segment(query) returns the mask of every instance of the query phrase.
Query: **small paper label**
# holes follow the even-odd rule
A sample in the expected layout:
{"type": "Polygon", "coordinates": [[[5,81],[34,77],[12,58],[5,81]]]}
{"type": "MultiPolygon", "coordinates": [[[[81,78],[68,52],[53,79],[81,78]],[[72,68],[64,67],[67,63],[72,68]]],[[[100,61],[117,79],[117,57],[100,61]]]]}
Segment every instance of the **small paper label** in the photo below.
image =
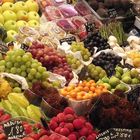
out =
{"type": "Polygon", "coordinates": [[[22,121],[18,120],[11,120],[3,124],[4,131],[7,136],[8,140],[18,139],[19,138],[23,138],[25,135],[24,126],[23,128],[22,121]]]}
{"type": "Polygon", "coordinates": [[[117,13],[118,12],[114,9],[109,9],[108,12],[110,18],[114,18],[118,16],[117,13]]]}
{"type": "Polygon", "coordinates": [[[95,24],[93,23],[89,23],[88,21],[85,25],[87,33],[92,32],[93,32],[94,28],[95,28],[95,24]]]}
{"type": "Polygon", "coordinates": [[[67,42],[70,46],[72,43],[72,42],[76,41],[76,39],[73,35],[72,37],[66,38],[64,38],[60,40],[60,44],[62,44],[63,42],[67,42]]]}

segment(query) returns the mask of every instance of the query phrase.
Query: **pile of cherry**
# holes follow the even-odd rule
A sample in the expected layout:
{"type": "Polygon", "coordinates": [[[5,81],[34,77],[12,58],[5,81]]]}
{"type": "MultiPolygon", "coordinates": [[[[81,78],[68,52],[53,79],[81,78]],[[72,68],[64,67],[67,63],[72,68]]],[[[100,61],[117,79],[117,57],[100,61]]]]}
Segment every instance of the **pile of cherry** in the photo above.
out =
{"type": "MultiPolygon", "coordinates": [[[[25,132],[26,136],[21,140],[78,140],[82,138],[84,138],[87,140],[95,140],[97,135],[97,132],[94,130],[92,125],[88,122],[86,120],[84,117],[78,116],[75,113],[70,107],[67,107],[63,112],[58,114],[57,116],[52,118],[49,124],[49,125],[48,129],[46,129],[40,124],[42,123],[31,123],[27,121],[23,121],[23,125],[25,132]]],[[[5,122],[11,119],[11,115],[3,111],[5,110],[1,109],[0,110],[0,122],[5,122]]],[[[0,134],[0,140],[7,140],[7,137],[4,132],[3,125],[0,125],[0,132],[3,132],[1,133],[0,134]]]]}
{"type": "Polygon", "coordinates": [[[38,42],[33,42],[31,47],[29,48],[29,52],[31,52],[32,56],[40,62],[41,62],[43,66],[47,68],[47,70],[60,75],[65,77],[67,81],[67,83],[69,83],[73,77],[72,70],[70,66],[68,64],[65,56],[62,56],[62,54],[58,53],[54,48],[48,47],[38,42]]]}

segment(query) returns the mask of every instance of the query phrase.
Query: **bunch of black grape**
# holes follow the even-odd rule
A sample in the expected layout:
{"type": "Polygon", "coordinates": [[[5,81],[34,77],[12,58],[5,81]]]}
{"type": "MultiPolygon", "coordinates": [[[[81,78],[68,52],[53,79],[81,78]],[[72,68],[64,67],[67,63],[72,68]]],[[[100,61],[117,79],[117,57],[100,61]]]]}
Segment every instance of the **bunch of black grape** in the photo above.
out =
{"type": "Polygon", "coordinates": [[[96,47],[97,47],[97,52],[102,50],[109,49],[110,49],[110,45],[107,43],[107,39],[105,39],[101,36],[99,32],[94,32],[96,33],[90,33],[84,41],[84,43],[85,47],[89,50],[91,54],[93,54],[95,49],[93,48],[96,47]]]}
{"type": "Polygon", "coordinates": [[[92,63],[97,66],[101,66],[106,72],[108,76],[110,76],[114,74],[115,72],[115,68],[119,63],[120,65],[120,61],[123,59],[121,57],[112,53],[108,52],[109,53],[102,52],[95,58],[94,58],[92,63]]]}

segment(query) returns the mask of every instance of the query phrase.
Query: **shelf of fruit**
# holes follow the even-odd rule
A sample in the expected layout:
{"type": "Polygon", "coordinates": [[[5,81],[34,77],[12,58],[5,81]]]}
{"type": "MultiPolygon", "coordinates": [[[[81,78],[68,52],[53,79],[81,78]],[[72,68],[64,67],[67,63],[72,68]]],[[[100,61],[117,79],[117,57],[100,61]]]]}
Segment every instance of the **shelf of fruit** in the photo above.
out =
{"type": "MultiPolygon", "coordinates": [[[[0,140],[82,140],[97,140],[106,133],[101,132],[115,128],[130,130],[134,140],[139,140],[140,136],[138,132],[140,131],[140,66],[140,37],[129,35],[124,32],[122,23],[116,19],[114,23],[110,18],[109,23],[102,22],[97,14],[106,18],[106,11],[119,5],[118,1],[111,2],[108,0],[97,2],[97,0],[92,1],[88,1],[91,7],[94,3],[95,7],[91,8],[83,1],[72,1],[68,4],[66,0],[41,0],[37,1],[33,0],[22,1],[4,0],[0,6],[0,96],[0,140]],[[20,120],[19,124],[12,125],[20,120]],[[8,132],[10,128],[12,132],[8,132]],[[95,12],[91,9],[94,8],[95,12]],[[21,129],[18,129],[20,125],[21,129]]],[[[125,12],[131,5],[127,0],[121,2],[125,12]]],[[[120,140],[118,135],[116,139],[120,140]]]]}

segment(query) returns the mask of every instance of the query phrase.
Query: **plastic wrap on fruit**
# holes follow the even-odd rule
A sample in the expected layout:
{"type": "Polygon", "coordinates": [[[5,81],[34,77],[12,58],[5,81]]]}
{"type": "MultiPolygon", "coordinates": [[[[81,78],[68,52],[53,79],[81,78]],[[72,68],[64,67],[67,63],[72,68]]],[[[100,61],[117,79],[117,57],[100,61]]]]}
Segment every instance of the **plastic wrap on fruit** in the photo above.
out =
{"type": "Polygon", "coordinates": [[[80,16],[74,16],[76,17],[72,17],[72,19],[71,19],[73,24],[78,28],[80,28],[83,24],[84,26],[87,21],[82,17],[80,16]]]}
{"type": "Polygon", "coordinates": [[[80,3],[80,1],[76,3],[78,4],[75,5],[75,9],[83,16],[90,14],[91,14],[91,9],[90,11],[89,7],[87,7],[85,3],[81,1],[80,3]]]}
{"type": "Polygon", "coordinates": [[[15,80],[22,85],[22,89],[28,89],[29,88],[27,82],[24,77],[22,77],[18,75],[11,74],[7,73],[1,73],[0,76],[3,77],[8,77],[15,80]]]}
{"type": "Polygon", "coordinates": [[[45,8],[45,13],[44,13],[48,20],[54,20],[58,19],[63,18],[63,17],[60,11],[57,7],[53,6],[49,6],[45,8]]]}
{"type": "Polygon", "coordinates": [[[75,32],[76,31],[76,27],[70,22],[71,21],[66,19],[62,19],[57,21],[57,25],[63,29],[64,31],[71,32],[75,32]]]}
{"type": "Polygon", "coordinates": [[[62,4],[64,5],[60,5],[59,8],[61,12],[65,18],[69,18],[75,16],[79,15],[78,14],[78,13],[74,8],[72,5],[66,4],[62,4]]]}

